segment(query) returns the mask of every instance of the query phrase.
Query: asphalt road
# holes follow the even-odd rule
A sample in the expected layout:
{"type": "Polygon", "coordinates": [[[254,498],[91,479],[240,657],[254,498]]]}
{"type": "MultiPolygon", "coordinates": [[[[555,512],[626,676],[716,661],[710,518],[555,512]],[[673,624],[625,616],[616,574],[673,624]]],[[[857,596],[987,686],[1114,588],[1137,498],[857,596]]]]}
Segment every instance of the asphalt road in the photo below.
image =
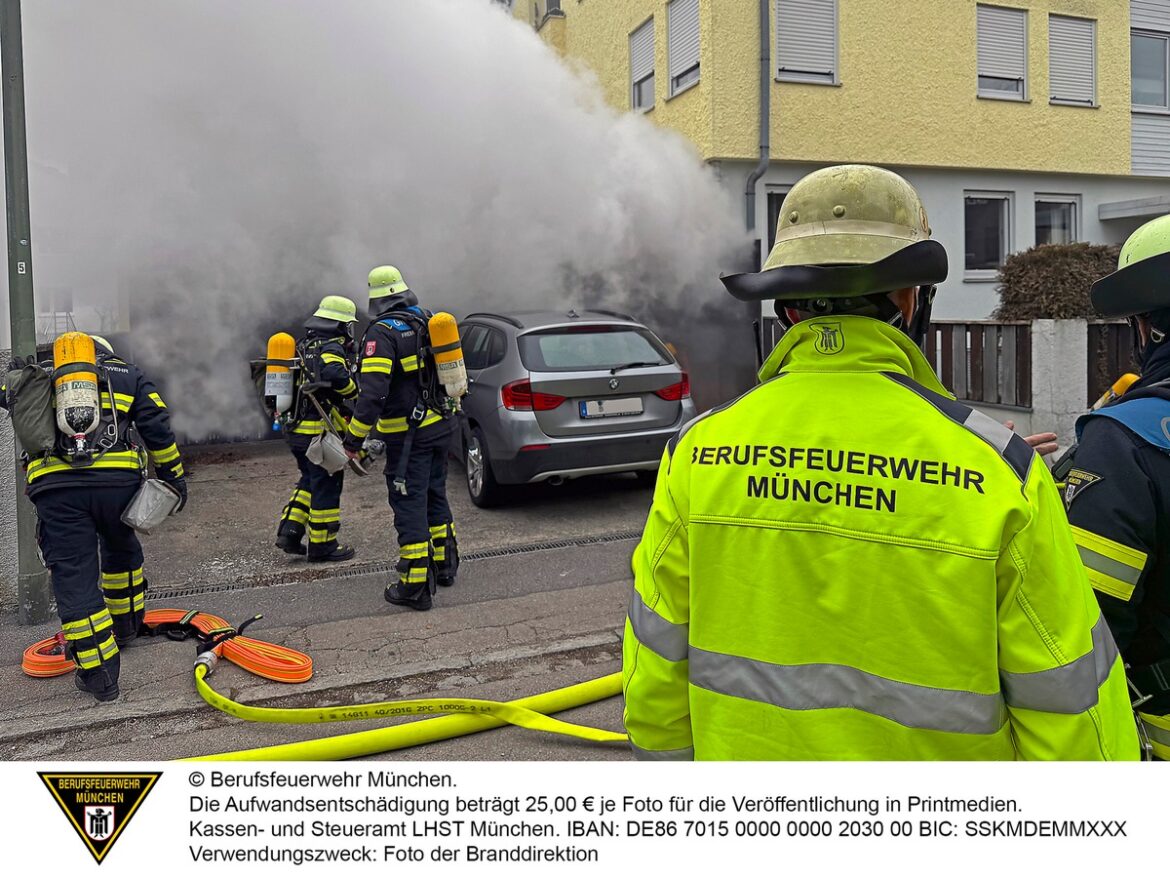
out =
{"type": "MultiPolygon", "coordinates": [[[[328,565],[309,565],[301,558],[284,554],[273,546],[279,515],[298,477],[295,461],[282,441],[271,441],[192,449],[184,458],[189,473],[190,499],[186,508],[156,534],[144,539],[147,580],[155,587],[248,579],[260,584],[285,577],[311,578],[331,575],[328,565]]],[[[462,553],[547,541],[574,539],[585,535],[642,529],[653,491],[634,477],[626,474],[576,480],[557,486],[541,484],[523,487],[516,502],[502,509],[481,510],[470,504],[461,464],[452,459],[447,489],[462,553]]],[[[343,567],[395,560],[396,544],[384,477],[380,472],[363,477],[347,475],[341,506],[341,541],[356,547],[357,557],[343,567]]]]}

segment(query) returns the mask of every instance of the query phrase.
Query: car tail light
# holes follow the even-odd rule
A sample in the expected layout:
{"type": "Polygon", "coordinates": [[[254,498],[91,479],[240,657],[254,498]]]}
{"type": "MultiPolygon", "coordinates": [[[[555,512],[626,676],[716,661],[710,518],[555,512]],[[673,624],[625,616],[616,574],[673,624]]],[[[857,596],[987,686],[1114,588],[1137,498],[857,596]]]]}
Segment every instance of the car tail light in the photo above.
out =
{"type": "Polygon", "coordinates": [[[518,450],[521,452],[528,452],[548,450],[551,446],[548,444],[534,444],[532,445],[527,445],[523,446],[518,450]]]}
{"type": "Polygon", "coordinates": [[[567,398],[559,395],[532,391],[530,380],[523,379],[504,385],[501,389],[502,404],[506,409],[514,411],[547,411],[557,409],[567,398]]]}
{"type": "Polygon", "coordinates": [[[685,398],[689,398],[691,394],[689,378],[687,373],[683,372],[681,381],[661,389],[655,391],[655,394],[661,398],[668,401],[678,401],[685,398]]]}

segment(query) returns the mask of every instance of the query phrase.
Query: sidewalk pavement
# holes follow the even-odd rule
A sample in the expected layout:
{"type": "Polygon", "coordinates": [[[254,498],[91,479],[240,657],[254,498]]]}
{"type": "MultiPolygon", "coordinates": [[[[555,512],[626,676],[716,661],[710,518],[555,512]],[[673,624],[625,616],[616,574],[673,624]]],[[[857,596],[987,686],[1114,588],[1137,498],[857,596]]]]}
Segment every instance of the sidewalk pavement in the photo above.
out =
{"type": "MultiPolygon", "coordinates": [[[[477,560],[464,565],[455,588],[440,590],[433,610],[424,614],[389,606],[382,598],[383,575],[369,574],[269,587],[253,587],[148,605],[200,609],[237,621],[260,611],[265,617],[248,634],[303,650],[314,659],[315,677],[306,684],[289,686],[262,680],[222,660],[212,680],[216,689],[238,701],[261,705],[309,706],[410,697],[428,693],[495,692],[484,697],[517,698],[620,670],[620,640],[630,586],[629,555],[634,543],[628,540],[477,560]]],[[[196,693],[191,674],[196,647],[162,638],[142,640],[124,652],[121,699],[113,704],[98,704],[76,693],[71,676],[36,681],[21,674],[17,649],[51,632],[55,626],[17,627],[11,620],[0,623],[0,638],[6,644],[0,666],[0,751],[6,759],[168,759],[279,743],[383,726],[384,722],[348,723],[302,727],[245,723],[212,710],[196,693]]],[[[624,758],[625,750],[602,753],[565,742],[563,750],[550,749],[534,733],[512,730],[522,745],[507,748],[508,756],[484,754],[480,735],[433,758],[624,758]]],[[[621,729],[620,699],[612,699],[592,715],[607,728],[621,729]]]]}
{"type": "MultiPolygon", "coordinates": [[[[439,590],[433,611],[421,613],[389,606],[381,597],[397,553],[383,475],[348,476],[342,502],[342,540],[358,547],[353,562],[319,565],[282,553],[272,545],[277,517],[295,482],[296,466],[282,441],[193,449],[185,455],[191,494],[186,510],[144,541],[149,608],[203,609],[237,624],[259,612],[265,616],[248,634],[305,651],[314,659],[315,677],[306,684],[291,686],[268,682],[221,661],[212,682],[223,693],[246,703],[307,706],[398,698],[434,692],[509,699],[591,679],[620,669],[620,640],[630,583],[629,557],[650,503],[650,491],[632,477],[621,476],[526,488],[521,503],[498,510],[479,510],[469,503],[460,465],[452,460],[449,490],[464,562],[455,588],[439,590]]],[[[279,743],[385,725],[377,722],[300,727],[241,723],[208,707],[196,693],[191,675],[195,646],[159,638],[140,641],[124,652],[119,702],[99,705],[74,690],[72,675],[46,680],[26,678],[18,667],[24,647],[58,630],[56,619],[39,626],[18,626],[15,616],[0,616],[0,754],[9,759],[163,759],[279,743]]],[[[521,735],[528,758],[596,758],[597,750],[548,745],[549,737],[514,729],[489,735],[521,735]]],[[[600,725],[621,729],[620,698],[592,709],[600,725]]],[[[440,758],[484,758],[476,744],[447,743],[440,758]]]]}

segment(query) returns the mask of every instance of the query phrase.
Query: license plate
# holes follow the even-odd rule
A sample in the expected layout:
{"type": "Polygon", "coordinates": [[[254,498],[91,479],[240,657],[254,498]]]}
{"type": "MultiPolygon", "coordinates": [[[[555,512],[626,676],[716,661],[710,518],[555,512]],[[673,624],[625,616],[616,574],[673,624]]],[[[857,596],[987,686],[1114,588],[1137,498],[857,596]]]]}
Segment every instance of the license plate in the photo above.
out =
{"type": "Polygon", "coordinates": [[[602,418],[643,414],[643,406],[641,398],[633,398],[624,398],[580,401],[579,406],[581,418],[602,418]]]}

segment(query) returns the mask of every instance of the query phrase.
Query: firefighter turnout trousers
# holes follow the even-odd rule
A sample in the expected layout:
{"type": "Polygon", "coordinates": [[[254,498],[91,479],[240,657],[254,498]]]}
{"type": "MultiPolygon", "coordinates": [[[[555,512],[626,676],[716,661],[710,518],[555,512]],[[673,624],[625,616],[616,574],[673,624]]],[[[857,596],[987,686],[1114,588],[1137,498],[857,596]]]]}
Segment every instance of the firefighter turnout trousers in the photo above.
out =
{"type": "Polygon", "coordinates": [[[38,493],[33,498],[38,515],[37,534],[43,559],[50,572],[53,590],[67,645],[76,664],[81,682],[92,692],[108,691],[117,687],[120,663],[118,645],[126,645],[136,637],[145,613],[146,582],[142,574],[143,552],[135,532],[121,521],[121,515],[137,492],[138,484],[59,488],[38,493]]]}
{"type": "Polygon", "coordinates": [[[340,528],[340,503],[344,481],[344,468],[333,475],[307,458],[308,441],[303,442],[293,439],[290,446],[301,475],[288,502],[283,510],[278,531],[279,536],[289,537],[295,542],[300,542],[308,534],[307,556],[311,559],[329,556],[337,547],[337,539],[340,528]]]}
{"type": "Polygon", "coordinates": [[[446,586],[453,585],[458,567],[458,552],[453,521],[446,494],[447,458],[453,428],[448,422],[418,428],[413,437],[406,472],[407,493],[402,495],[395,489],[394,478],[405,443],[400,441],[386,441],[387,457],[384,471],[399,544],[398,584],[410,591],[416,591],[433,581],[446,586]]]}

